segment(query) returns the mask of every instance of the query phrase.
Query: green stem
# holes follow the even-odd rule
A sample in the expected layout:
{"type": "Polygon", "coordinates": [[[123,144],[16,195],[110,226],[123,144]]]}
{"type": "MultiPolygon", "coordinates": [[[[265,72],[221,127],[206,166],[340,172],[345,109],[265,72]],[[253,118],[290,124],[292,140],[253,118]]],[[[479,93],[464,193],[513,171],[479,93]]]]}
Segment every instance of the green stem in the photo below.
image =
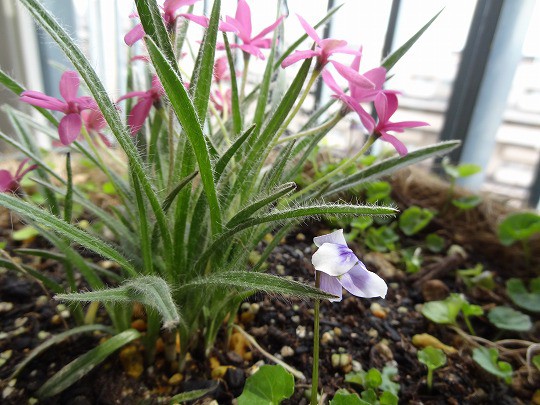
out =
{"type": "Polygon", "coordinates": [[[334,176],[346,170],[353,165],[356,164],[356,160],[364,154],[372,145],[376,139],[374,136],[370,136],[367,141],[361,149],[352,157],[344,160],[333,170],[304,188],[292,195],[290,199],[291,201],[297,199],[301,196],[321,185],[332,178],[334,176]]]}
{"type": "Polygon", "coordinates": [[[469,318],[468,316],[464,316],[464,320],[471,335],[476,336],[476,334],[473,328],[469,318]]]}
{"type": "Polygon", "coordinates": [[[247,80],[248,70],[250,58],[250,54],[246,52],[243,52],[243,57],[244,63],[242,75],[242,79],[240,96],[240,100],[244,99],[245,92],[245,88],[247,80]]]}
{"type": "MultiPolygon", "coordinates": [[[[313,333],[314,337],[313,344],[313,354],[312,377],[311,398],[310,405],[317,405],[318,401],[318,379],[319,357],[319,328],[320,317],[319,313],[320,305],[320,300],[316,298],[314,305],[314,328],[313,333]]],[[[316,271],[315,287],[318,288],[320,287],[320,272],[316,271]]]]}
{"type": "Polygon", "coordinates": [[[323,124],[317,127],[306,130],[307,131],[300,132],[294,135],[289,136],[276,139],[276,144],[285,143],[292,140],[316,134],[333,127],[344,117],[340,113],[336,113],[334,117],[323,124]]]}
{"type": "Polygon", "coordinates": [[[285,131],[300,109],[308,95],[313,85],[320,74],[322,70],[320,69],[314,69],[306,87],[302,95],[298,100],[296,105],[292,111],[288,116],[284,123],[280,128],[277,135],[276,134],[275,139],[279,139],[280,137],[285,131]]]}
{"type": "Polygon", "coordinates": [[[427,380],[427,385],[430,391],[432,389],[433,371],[433,369],[429,368],[428,367],[427,380]]]}

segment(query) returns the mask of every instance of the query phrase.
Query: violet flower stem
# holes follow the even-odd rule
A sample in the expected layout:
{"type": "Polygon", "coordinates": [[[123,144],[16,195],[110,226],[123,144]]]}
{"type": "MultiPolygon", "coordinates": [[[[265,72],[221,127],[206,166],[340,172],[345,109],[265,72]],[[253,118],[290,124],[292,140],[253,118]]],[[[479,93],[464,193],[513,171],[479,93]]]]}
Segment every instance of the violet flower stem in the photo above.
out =
{"type": "MultiPolygon", "coordinates": [[[[314,305],[314,328],[313,333],[314,337],[313,344],[313,354],[312,375],[311,398],[310,405],[317,405],[318,401],[318,379],[319,357],[319,328],[320,317],[319,312],[320,304],[320,300],[316,298],[314,305]]],[[[315,287],[318,288],[320,287],[320,272],[316,271],[315,287]]]]}

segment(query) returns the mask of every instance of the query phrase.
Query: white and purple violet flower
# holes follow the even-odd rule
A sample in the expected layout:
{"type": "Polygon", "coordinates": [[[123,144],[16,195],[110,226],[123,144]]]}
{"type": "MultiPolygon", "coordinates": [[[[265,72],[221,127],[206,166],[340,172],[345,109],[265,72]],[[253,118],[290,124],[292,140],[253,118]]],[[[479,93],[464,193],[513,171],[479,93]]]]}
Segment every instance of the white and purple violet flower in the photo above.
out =
{"type": "Polygon", "coordinates": [[[338,297],[329,301],[342,301],[342,288],[344,288],[352,294],[356,296],[365,298],[380,297],[385,298],[387,291],[387,286],[384,280],[376,274],[367,270],[365,266],[348,246],[343,235],[343,230],[341,229],[328,234],[320,236],[314,238],[315,245],[319,248],[312,256],[312,262],[316,270],[321,272],[320,277],[320,289],[338,297]]]}

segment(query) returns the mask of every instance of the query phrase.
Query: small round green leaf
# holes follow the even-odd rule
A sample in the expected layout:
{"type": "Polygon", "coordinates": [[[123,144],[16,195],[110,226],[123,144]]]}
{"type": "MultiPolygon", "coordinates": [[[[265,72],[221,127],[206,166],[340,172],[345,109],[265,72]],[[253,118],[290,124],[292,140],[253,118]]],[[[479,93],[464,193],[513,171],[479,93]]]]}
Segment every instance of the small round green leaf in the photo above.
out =
{"type": "Polygon", "coordinates": [[[499,306],[494,308],[489,312],[488,317],[490,322],[500,329],[516,331],[527,331],[531,329],[532,323],[529,316],[510,307],[504,306],[499,306]]]}
{"type": "Polygon", "coordinates": [[[517,241],[527,240],[536,233],[540,233],[540,215],[533,213],[515,213],[507,216],[500,224],[498,228],[498,234],[500,242],[504,245],[508,246],[517,241]]]}
{"type": "Polygon", "coordinates": [[[434,253],[438,253],[442,251],[443,250],[445,246],[445,242],[444,238],[443,238],[438,235],[434,233],[430,233],[432,234],[427,235],[425,240],[427,247],[430,251],[434,253]]]}
{"type": "Polygon", "coordinates": [[[429,346],[417,352],[417,356],[419,361],[424,364],[428,367],[428,369],[434,370],[439,368],[445,365],[447,360],[445,353],[440,349],[429,346]]]}
{"type": "Polygon", "coordinates": [[[399,226],[402,231],[408,236],[414,235],[420,231],[429,224],[434,215],[430,210],[418,207],[419,206],[411,206],[402,213],[399,219],[399,226]]]}
{"type": "Polygon", "coordinates": [[[277,365],[264,365],[254,374],[247,378],[244,390],[238,400],[238,405],[278,405],[282,400],[287,399],[294,393],[294,377],[281,366],[277,365]]]}
{"type": "Polygon", "coordinates": [[[522,280],[515,278],[509,279],[506,284],[507,293],[516,305],[532,312],[540,312],[540,277],[537,277],[530,282],[530,293],[526,288],[522,280]]]}

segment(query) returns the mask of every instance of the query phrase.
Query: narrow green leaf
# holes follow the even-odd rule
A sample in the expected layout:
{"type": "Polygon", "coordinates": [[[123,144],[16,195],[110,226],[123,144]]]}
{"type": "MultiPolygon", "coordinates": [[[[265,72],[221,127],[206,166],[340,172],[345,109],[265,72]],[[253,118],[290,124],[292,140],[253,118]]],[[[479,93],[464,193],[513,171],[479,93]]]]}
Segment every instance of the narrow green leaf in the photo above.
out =
{"type": "Polygon", "coordinates": [[[329,196],[349,189],[358,185],[374,179],[379,178],[392,172],[426,159],[449,152],[460,145],[460,141],[447,141],[421,148],[409,153],[405,157],[398,156],[386,159],[380,162],[358,171],[354,174],[346,177],[331,185],[323,196],[329,196]]]}
{"type": "Polygon", "coordinates": [[[237,287],[242,289],[262,291],[269,293],[274,293],[297,296],[298,297],[316,299],[325,299],[334,298],[334,296],[319,289],[306,284],[269,274],[245,271],[226,271],[213,273],[207,276],[195,279],[183,285],[178,289],[182,290],[202,286],[214,286],[223,288],[223,286],[237,287]]]}
{"type": "Polygon", "coordinates": [[[122,285],[118,287],[80,293],[56,294],[55,299],[72,302],[139,302],[158,311],[163,320],[163,327],[167,329],[173,328],[178,325],[180,321],[180,317],[171,294],[170,288],[166,281],[160,277],[156,276],[143,276],[126,280],[122,285]]]}
{"type": "Polygon", "coordinates": [[[241,133],[242,127],[242,117],[240,109],[238,87],[237,82],[236,71],[233,58],[228,39],[227,34],[223,31],[223,38],[227,55],[230,73],[231,89],[231,104],[232,112],[233,132],[235,136],[241,133]]]}
{"type": "Polygon", "coordinates": [[[84,333],[100,331],[110,334],[115,333],[110,327],[99,324],[89,325],[77,326],[53,336],[52,336],[36,347],[27,355],[23,361],[19,363],[11,375],[9,379],[16,378],[25,367],[34,359],[42,353],[53,346],[61,343],[68,338],[74,335],[84,333]]]}
{"type": "Polygon", "coordinates": [[[149,219],[146,213],[146,207],[138,178],[136,176],[132,176],[133,187],[135,194],[138,213],[139,227],[139,240],[141,252],[143,260],[144,270],[144,274],[151,274],[153,269],[152,264],[153,262],[150,235],[150,228],[149,219]]]}
{"type": "MultiPolygon", "coordinates": [[[[61,262],[66,262],[70,260],[66,255],[51,251],[51,250],[34,249],[26,248],[14,249],[17,254],[25,255],[29,255],[37,257],[41,257],[61,262]]],[[[100,273],[104,276],[112,280],[120,282],[124,280],[122,276],[118,274],[108,270],[96,264],[89,262],[88,266],[94,270],[95,272],[100,273]]],[[[61,292],[62,290],[54,292],[61,292]]]]}
{"type": "Polygon", "coordinates": [[[261,184],[260,189],[262,190],[267,189],[273,187],[281,181],[284,172],[286,167],[291,161],[291,155],[296,142],[294,141],[288,143],[279,153],[279,154],[273,163],[271,168],[265,175],[261,184]]]}
{"type": "Polygon", "coordinates": [[[277,36],[278,30],[275,30],[273,36],[271,49],[266,65],[259,91],[256,108],[253,117],[253,123],[256,127],[260,129],[262,125],[266,110],[268,106],[268,96],[272,77],[273,69],[272,65],[274,60],[277,36]]]}
{"type": "Polygon", "coordinates": [[[181,78],[175,74],[174,70],[152,40],[147,37],[147,47],[154,65],[175,112],[190,142],[196,157],[202,181],[208,201],[210,212],[212,230],[214,234],[220,233],[222,228],[221,219],[221,211],[217,197],[208,148],[199,120],[192,103],[183,85],[181,78]]]}
{"type": "Polygon", "coordinates": [[[253,185],[258,179],[259,174],[257,169],[267,157],[273,143],[273,138],[279,134],[279,129],[293,107],[302,89],[304,83],[309,71],[311,59],[307,59],[302,65],[297,75],[271,117],[267,121],[266,125],[259,136],[252,138],[251,146],[251,150],[246,159],[246,162],[239,173],[235,184],[246,194],[252,188],[246,185],[253,185]]]}
{"type": "Polygon", "coordinates": [[[177,404],[198,399],[214,391],[219,385],[218,381],[212,381],[209,387],[203,389],[193,390],[181,393],[176,395],[171,398],[170,405],[177,404]]]}
{"type": "Polygon", "coordinates": [[[176,63],[176,60],[168,32],[163,19],[159,8],[156,2],[152,0],[135,0],[135,2],[140,20],[146,35],[149,36],[162,52],[170,63],[176,63]]]}
{"type": "Polygon", "coordinates": [[[68,152],[66,155],[66,165],[67,181],[67,185],[66,192],[64,200],[64,221],[67,223],[71,223],[73,206],[73,187],[71,159],[71,154],[68,152]]]}
{"type": "Polygon", "coordinates": [[[123,346],[137,339],[141,336],[139,332],[133,329],[129,329],[114,336],[97,347],[84,354],[65,366],[45,383],[36,393],[38,397],[46,398],[56,395],[64,390],[80,379],[101,363],[110,355],[123,346]]]}
{"type": "Polygon", "coordinates": [[[388,71],[398,62],[401,57],[405,55],[414,44],[422,35],[441,13],[442,13],[443,9],[442,9],[404,44],[398,49],[387,57],[384,60],[381,65],[383,67],[388,71]]]}
{"type": "MultiPolygon", "coordinates": [[[[133,245],[136,244],[132,233],[122,221],[118,220],[115,216],[111,215],[91,202],[88,198],[85,197],[74,187],[74,201],[79,204],[102,221],[118,238],[124,242],[128,242],[133,245]]],[[[67,190],[62,190],[50,183],[45,182],[39,179],[32,179],[37,183],[57,194],[62,195],[66,194],[67,190]]]]}
{"type": "Polygon", "coordinates": [[[19,0],[27,8],[36,20],[49,34],[57,43],[76,68],[92,93],[105,119],[127,156],[133,171],[139,179],[146,195],[150,202],[162,235],[164,246],[169,262],[172,262],[172,241],[167,227],[165,215],[161,208],[157,195],[144,169],[140,158],[127,129],[122,123],[116,107],[109,97],[97,75],[84,55],[65,30],[61,27],[53,16],[36,0],[19,0]]]}
{"type": "Polygon", "coordinates": [[[44,275],[40,272],[29,266],[24,264],[14,263],[8,260],[0,258],[0,267],[22,273],[23,275],[30,276],[42,283],[46,287],[52,291],[56,293],[60,293],[65,291],[63,287],[54,280],[44,275]]]}
{"type": "Polygon", "coordinates": [[[213,76],[214,63],[221,4],[221,0],[214,0],[208,27],[205,31],[204,37],[199,49],[199,52],[191,79],[190,89],[193,93],[193,102],[197,115],[202,123],[205,121],[208,108],[209,97],[213,76]]]}
{"type": "Polygon", "coordinates": [[[259,217],[250,218],[239,224],[233,228],[225,231],[211,244],[209,248],[202,253],[195,265],[195,269],[199,270],[205,265],[207,260],[218,250],[220,249],[220,245],[226,242],[230,243],[230,239],[236,234],[241,231],[256,225],[293,219],[311,217],[323,215],[395,215],[398,211],[394,208],[389,207],[367,206],[363,206],[347,204],[324,204],[320,205],[311,205],[282,210],[277,210],[259,217]]]}
{"type": "Polygon", "coordinates": [[[50,227],[57,233],[67,238],[100,255],[116,262],[132,275],[136,275],[137,273],[132,264],[122,255],[108,244],[80,229],[54,216],[49,213],[10,195],[4,193],[0,193],[0,205],[16,212],[22,216],[27,217],[41,225],[50,227]]]}
{"type": "Polygon", "coordinates": [[[254,213],[266,206],[277,201],[280,198],[288,194],[296,189],[296,184],[291,182],[282,185],[278,187],[269,194],[261,197],[245,208],[239,211],[227,224],[227,228],[231,228],[246,220],[251,217],[254,213]]]}
{"type": "Polygon", "coordinates": [[[226,166],[231,159],[248,138],[250,136],[254,133],[255,126],[253,124],[252,126],[234,141],[234,142],[225,152],[220,158],[215,165],[216,179],[219,179],[224,171],[226,166]]]}
{"type": "Polygon", "coordinates": [[[195,171],[180,181],[174,189],[169,193],[165,199],[162,204],[162,207],[163,211],[167,212],[170,207],[170,206],[178,194],[198,173],[198,171],[195,171]]]}

